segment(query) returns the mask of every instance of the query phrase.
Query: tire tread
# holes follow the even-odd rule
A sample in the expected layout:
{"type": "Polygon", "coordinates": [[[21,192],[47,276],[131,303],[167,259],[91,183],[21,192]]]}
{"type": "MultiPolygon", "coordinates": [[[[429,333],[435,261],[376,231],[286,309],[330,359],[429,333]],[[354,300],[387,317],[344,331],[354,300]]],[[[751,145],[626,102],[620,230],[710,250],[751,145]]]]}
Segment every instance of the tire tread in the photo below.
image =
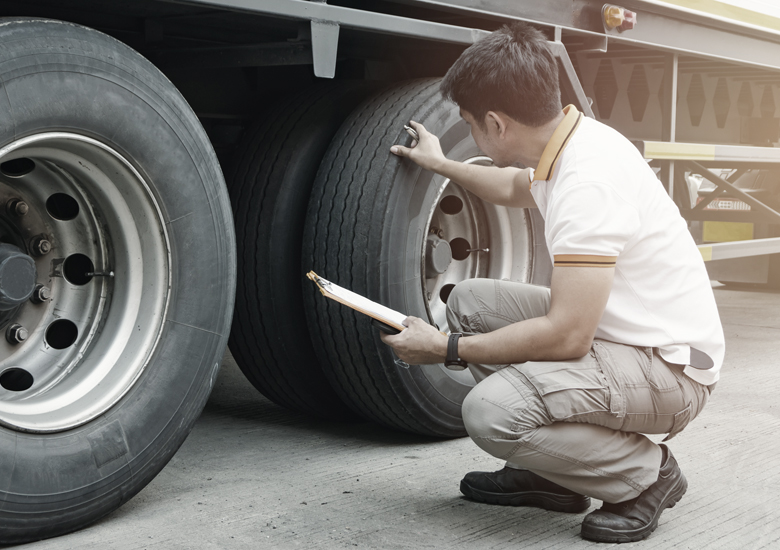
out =
{"type": "MultiPolygon", "coordinates": [[[[413,115],[423,115],[441,100],[438,96],[438,80],[419,80],[403,84],[372,99],[356,110],[337,135],[320,168],[312,197],[305,240],[304,259],[314,265],[318,274],[363,295],[379,284],[374,262],[369,256],[381,247],[385,202],[389,191],[382,188],[382,173],[397,170],[398,160],[388,159],[390,143],[402,137],[398,121],[413,115]]],[[[342,398],[368,418],[395,429],[422,434],[442,436],[462,435],[462,425],[447,430],[424,418],[415,403],[410,403],[401,379],[408,374],[398,372],[400,366],[384,367],[377,358],[377,334],[365,318],[310,292],[306,294],[310,328],[320,359],[333,386],[342,398]]]]}
{"type": "MultiPolygon", "coordinates": [[[[275,266],[270,240],[275,236],[262,233],[274,223],[275,208],[282,185],[308,185],[312,182],[287,181],[285,171],[289,162],[319,162],[319,158],[293,158],[300,142],[307,137],[306,129],[330,106],[335,106],[346,97],[362,93],[353,86],[317,86],[273,106],[251,131],[239,151],[230,178],[242,268],[239,273],[240,284],[230,346],[240,368],[258,390],[276,403],[297,411],[329,419],[344,420],[355,416],[331,388],[320,368],[310,342],[303,312],[298,312],[301,328],[297,335],[283,334],[277,327],[276,314],[279,308],[285,308],[285,296],[278,296],[273,285],[274,274],[288,265],[275,266]]],[[[331,134],[322,134],[318,139],[330,140],[331,134]]],[[[302,220],[289,219],[286,224],[302,223],[302,220]]],[[[289,273],[291,277],[303,277],[303,273],[289,273]]],[[[300,261],[297,250],[293,250],[296,261],[300,261]]],[[[301,199],[308,201],[308,194],[301,199]]]]}

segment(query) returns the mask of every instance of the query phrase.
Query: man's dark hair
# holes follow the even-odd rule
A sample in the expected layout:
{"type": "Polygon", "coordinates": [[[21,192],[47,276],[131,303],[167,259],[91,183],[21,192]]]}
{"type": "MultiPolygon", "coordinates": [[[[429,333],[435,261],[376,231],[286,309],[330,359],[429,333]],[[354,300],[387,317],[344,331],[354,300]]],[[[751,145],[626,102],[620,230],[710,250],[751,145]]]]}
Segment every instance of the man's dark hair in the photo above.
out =
{"type": "Polygon", "coordinates": [[[541,31],[524,22],[518,22],[506,25],[467,48],[446,74],[440,86],[441,95],[472,115],[482,129],[487,111],[501,111],[520,123],[533,127],[538,127],[550,121],[560,112],[561,108],[557,61],[548,47],[546,38],[541,31]]]}

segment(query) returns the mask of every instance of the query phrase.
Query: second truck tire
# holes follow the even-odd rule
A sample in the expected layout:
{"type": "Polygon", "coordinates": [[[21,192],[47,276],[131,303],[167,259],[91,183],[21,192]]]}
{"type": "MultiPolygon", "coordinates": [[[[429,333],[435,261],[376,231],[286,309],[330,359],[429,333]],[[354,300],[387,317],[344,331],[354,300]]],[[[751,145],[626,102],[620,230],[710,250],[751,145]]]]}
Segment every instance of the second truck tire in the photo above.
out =
{"type": "Polygon", "coordinates": [[[239,269],[235,315],[231,331],[230,348],[242,372],[259,391],[277,404],[324,419],[344,420],[355,416],[331,388],[321,368],[310,341],[301,291],[305,280],[300,253],[308,199],[318,166],[335,132],[357,103],[365,97],[369,88],[361,84],[328,82],[274,105],[245,135],[228,178],[236,225],[239,269]]]}
{"type": "MultiPolygon", "coordinates": [[[[544,247],[539,213],[490,205],[451,182],[389,153],[394,143],[409,144],[411,140],[402,128],[410,119],[421,123],[439,138],[447,158],[486,165],[491,161],[478,150],[456,106],[440,98],[438,80],[417,80],[384,91],[358,107],[339,130],[323,160],[312,192],[303,243],[303,268],[394,309],[425,319],[446,331],[445,304],[450,291],[458,281],[475,277],[501,278],[545,284],[552,269],[544,247]]],[[[453,372],[441,365],[405,366],[396,362],[392,350],[383,344],[368,318],[320,296],[313,284],[305,288],[305,304],[314,347],[329,380],[343,400],[366,417],[392,428],[427,435],[447,437],[465,435],[460,410],[462,401],[475,382],[468,371],[453,372]]]]}

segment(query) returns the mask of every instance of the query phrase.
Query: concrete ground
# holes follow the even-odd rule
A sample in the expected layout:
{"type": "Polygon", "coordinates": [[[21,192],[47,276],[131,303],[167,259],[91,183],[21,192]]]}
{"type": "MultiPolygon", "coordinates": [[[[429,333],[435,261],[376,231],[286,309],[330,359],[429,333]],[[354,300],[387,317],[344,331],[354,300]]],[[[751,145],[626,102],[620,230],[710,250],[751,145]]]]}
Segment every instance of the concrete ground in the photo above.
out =
{"type": "MultiPolygon", "coordinates": [[[[379,548],[383,549],[460,548],[576,549],[613,547],[584,541],[578,536],[582,515],[569,515],[528,508],[507,508],[474,503],[460,497],[457,484],[464,473],[473,469],[498,470],[502,463],[479,450],[469,439],[438,441],[392,432],[368,423],[345,425],[322,423],[276,407],[251,388],[227,354],[215,391],[190,437],[162,473],[128,504],[94,525],[70,535],[23,546],[34,550],[75,548],[84,549],[379,548]]],[[[658,530],[646,541],[622,546],[649,549],[741,549],[780,548],[780,401],[780,293],[748,291],[720,287],[715,290],[726,334],[728,349],[722,379],[703,414],[670,444],[689,481],[689,492],[676,507],[663,513],[658,530]]]]}

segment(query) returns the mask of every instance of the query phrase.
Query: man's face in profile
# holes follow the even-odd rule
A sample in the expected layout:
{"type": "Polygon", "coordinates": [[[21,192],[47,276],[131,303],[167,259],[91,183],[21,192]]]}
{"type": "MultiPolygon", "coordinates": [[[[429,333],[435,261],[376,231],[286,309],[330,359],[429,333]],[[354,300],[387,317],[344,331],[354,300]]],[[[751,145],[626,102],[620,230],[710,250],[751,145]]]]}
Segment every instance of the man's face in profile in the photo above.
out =
{"type": "Polygon", "coordinates": [[[461,108],[460,113],[461,117],[469,124],[472,137],[481,151],[487,156],[491,158],[494,164],[499,167],[506,167],[512,165],[517,161],[511,151],[504,151],[501,146],[502,142],[499,137],[499,131],[494,121],[490,120],[488,115],[482,125],[478,124],[473,115],[469,112],[461,108]]]}

